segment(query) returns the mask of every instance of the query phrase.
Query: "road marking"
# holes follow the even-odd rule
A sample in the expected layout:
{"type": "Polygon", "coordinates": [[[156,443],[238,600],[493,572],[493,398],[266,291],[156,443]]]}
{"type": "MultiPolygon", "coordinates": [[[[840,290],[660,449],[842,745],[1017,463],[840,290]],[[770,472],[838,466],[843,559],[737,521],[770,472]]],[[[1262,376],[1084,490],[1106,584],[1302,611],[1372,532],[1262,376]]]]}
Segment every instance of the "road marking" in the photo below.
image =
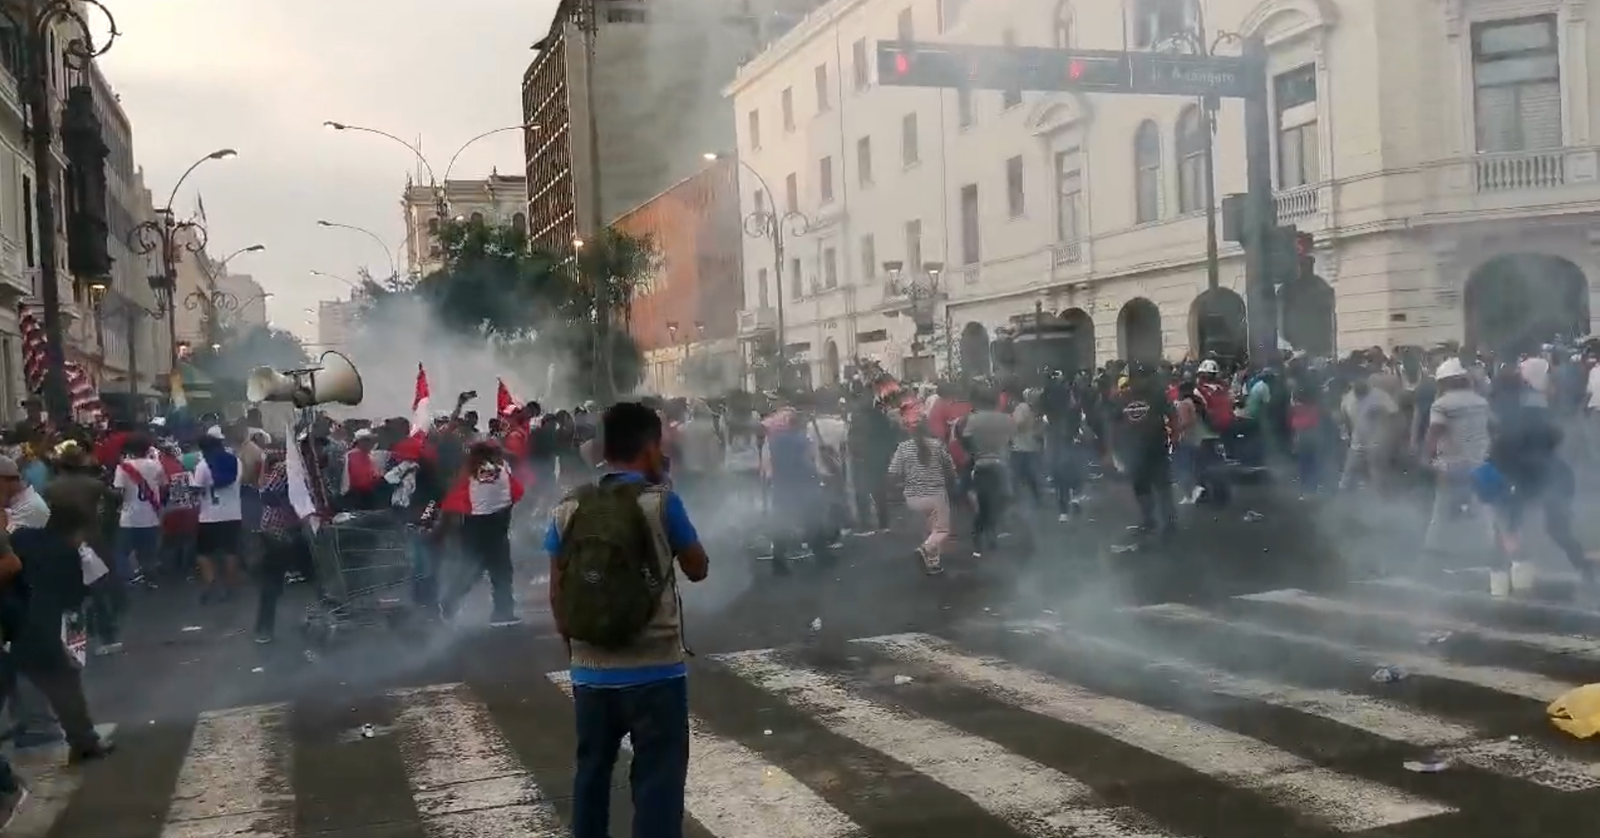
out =
{"type": "Polygon", "coordinates": [[[1408,578],[1382,578],[1358,581],[1354,585],[1380,587],[1455,604],[1508,607],[1525,612],[1542,612],[1556,619],[1577,619],[1589,621],[1600,621],[1600,611],[1577,606],[1522,598],[1509,599],[1490,595],[1487,591],[1475,591],[1441,588],[1435,585],[1408,578]]]}
{"type": "Polygon", "coordinates": [[[1232,674],[1206,665],[1167,656],[1106,639],[1063,629],[1048,640],[1064,650],[1089,648],[1139,661],[1150,671],[1184,679],[1197,688],[1232,697],[1256,701],[1327,719],[1395,742],[1431,749],[1442,758],[1562,791],[1581,791],[1600,787],[1600,763],[1574,760],[1526,740],[1487,737],[1480,731],[1439,716],[1420,712],[1392,701],[1344,691],[1302,687],[1232,674]]]}
{"type": "Polygon", "coordinates": [[[1386,620],[1420,630],[1443,630],[1474,635],[1493,641],[1519,644],[1559,654],[1578,656],[1593,660],[1600,659],[1600,642],[1593,638],[1501,630],[1439,616],[1425,615],[1315,595],[1299,589],[1284,589],[1234,597],[1243,601],[1269,603],[1316,613],[1337,615],[1364,620],[1386,620]]]}
{"type": "Polygon", "coordinates": [[[973,687],[993,698],[1053,719],[1100,733],[1238,787],[1258,792],[1270,800],[1343,831],[1352,832],[1394,825],[1455,810],[1364,779],[1343,775],[1264,742],[1175,713],[1094,692],[994,658],[983,658],[959,652],[943,641],[925,634],[903,634],[858,640],[895,659],[924,667],[973,687]]]}
{"type": "Polygon", "coordinates": [[[1191,606],[1168,603],[1131,608],[1130,612],[1178,622],[1202,623],[1224,627],[1260,637],[1321,649],[1353,661],[1373,665],[1396,665],[1411,673],[1460,682],[1546,703],[1576,686],[1539,675],[1507,668],[1459,664],[1396,649],[1360,647],[1296,632],[1266,627],[1247,621],[1236,621],[1222,618],[1191,606]]]}
{"type": "Polygon", "coordinates": [[[161,838],[290,838],[295,835],[291,740],[286,725],[288,708],[286,704],[271,704],[200,713],[176,785],[161,838]]]}
{"type": "Polygon", "coordinates": [[[1101,838],[1171,835],[1131,808],[1105,806],[1088,786],[1061,772],[1015,754],[986,739],[968,734],[953,726],[907,713],[855,695],[840,679],[811,668],[785,663],[773,649],[712,656],[732,673],[809,714],[829,731],[889,756],[972,800],[975,804],[1024,835],[1039,838],[1092,835],[1101,838]]]}
{"type": "MultiPolygon", "coordinates": [[[[763,759],[758,753],[734,741],[709,733],[705,723],[691,714],[689,723],[691,741],[689,772],[685,801],[688,812],[714,835],[735,838],[865,838],[865,831],[791,774],[763,759]]],[[[549,672],[546,677],[571,698],[572,687],[568,671],[549,672]]]]}
{"type": "Polygon", "coordinates": [[[395,690],[389,694],[396,704],[395,718],[401,753],[417,812],[429,838],[477,838],[491,834],[501,838],[560,838],[569,834],[548,800],[499,731],[489,711],[463,683],[395,690]]]}

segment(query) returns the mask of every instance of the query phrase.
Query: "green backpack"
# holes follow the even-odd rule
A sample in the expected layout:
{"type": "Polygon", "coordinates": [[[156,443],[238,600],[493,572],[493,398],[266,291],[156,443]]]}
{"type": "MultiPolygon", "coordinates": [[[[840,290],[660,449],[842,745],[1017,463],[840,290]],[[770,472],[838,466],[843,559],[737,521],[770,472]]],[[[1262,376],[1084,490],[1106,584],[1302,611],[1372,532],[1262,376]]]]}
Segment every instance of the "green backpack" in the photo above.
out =
{"type": "Polygon", "coordinates": [[[581,488],[575,493],[576,504],[561,539],[556,606],[568,637],[604,649],[618,649],[630,645],[655,617],[663,590],[670,580],[661,573],[654,534],[639,500],[650,487],[644,483],[615,481],[581,488]]]}

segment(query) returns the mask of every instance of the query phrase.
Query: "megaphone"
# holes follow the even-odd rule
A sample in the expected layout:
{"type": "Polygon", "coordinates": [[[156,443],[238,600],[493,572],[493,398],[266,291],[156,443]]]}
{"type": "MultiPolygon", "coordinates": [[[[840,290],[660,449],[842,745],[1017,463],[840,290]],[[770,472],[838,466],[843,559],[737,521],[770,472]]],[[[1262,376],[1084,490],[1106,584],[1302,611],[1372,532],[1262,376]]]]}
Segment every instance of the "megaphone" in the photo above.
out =
{"type": "Polygon", "coordinates": [[[297,407],[304,408],[327,403],[336,403],[352,406],[359,405],[363,399],[364,389],[360,375],[351,361],[340,352],[324,352],[315,368],[282,372],[270,367],[258,367],[249,376],[246,383],[246,398],[252,402],[290,401],[297,407]]]}

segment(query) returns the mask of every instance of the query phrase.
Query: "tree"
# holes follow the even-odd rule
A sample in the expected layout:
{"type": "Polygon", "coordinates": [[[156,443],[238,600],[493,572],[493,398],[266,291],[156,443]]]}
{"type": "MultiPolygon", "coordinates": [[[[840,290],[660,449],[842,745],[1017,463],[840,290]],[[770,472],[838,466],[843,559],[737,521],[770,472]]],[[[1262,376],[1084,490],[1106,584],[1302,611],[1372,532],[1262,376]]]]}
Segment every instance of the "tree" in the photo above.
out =
{"type": "Polygon", "coordinates": [[[648,279],[655,265],[655,245],[649,240],[609,229],[573,254],[552,254],[530,248],[525,232],[509,225],[467,220],[443,222],[438,231],[444,266],[413,283],[396,277],[381,281],[363,275],[364,320],[381,323],[385,307],[407,300],[419,300],[447,331],[497,343],[508,357],[530,363],[537,359],[562,358],[563,383],[572,394],[607,398],[613,393],[630,391],[642,379],[643,357],[626,330],[633,295],[648,279]],[[602,319],[596,314],[602,305],[611,316],[602,319]]]}

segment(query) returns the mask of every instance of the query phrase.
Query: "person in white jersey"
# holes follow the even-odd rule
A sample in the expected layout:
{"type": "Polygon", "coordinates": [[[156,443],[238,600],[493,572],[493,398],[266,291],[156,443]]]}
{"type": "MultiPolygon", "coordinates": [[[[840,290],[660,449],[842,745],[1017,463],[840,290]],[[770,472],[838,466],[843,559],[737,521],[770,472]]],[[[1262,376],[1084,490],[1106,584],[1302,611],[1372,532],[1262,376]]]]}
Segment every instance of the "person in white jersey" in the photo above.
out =
{"type": "Polygon", "coordinates": [[[201,457],[192,475],[191,484],[200,497],[199,528],[196,546],[197,559],[203,588],[202,603],[219,597],[227,600],[240,585],[240,555],[243,514],[239,480],[241,471],[239,459],[226,445],[221,427],[211,426],[200,441],[201,457]]]}
{"type": "Polygon", "coordinates": [[[129,584],[138,581],[143,566],[152,566],[159,558],[161,513],[164,502],[162,493],[168,482],[165,471],[160,462],[150,456],[152,450],[146,437],[130,437],[121,454],[121,459],[113,474],[112,487],[121,493],[119,525],[112,567],[120,584],[129,584]]]}

